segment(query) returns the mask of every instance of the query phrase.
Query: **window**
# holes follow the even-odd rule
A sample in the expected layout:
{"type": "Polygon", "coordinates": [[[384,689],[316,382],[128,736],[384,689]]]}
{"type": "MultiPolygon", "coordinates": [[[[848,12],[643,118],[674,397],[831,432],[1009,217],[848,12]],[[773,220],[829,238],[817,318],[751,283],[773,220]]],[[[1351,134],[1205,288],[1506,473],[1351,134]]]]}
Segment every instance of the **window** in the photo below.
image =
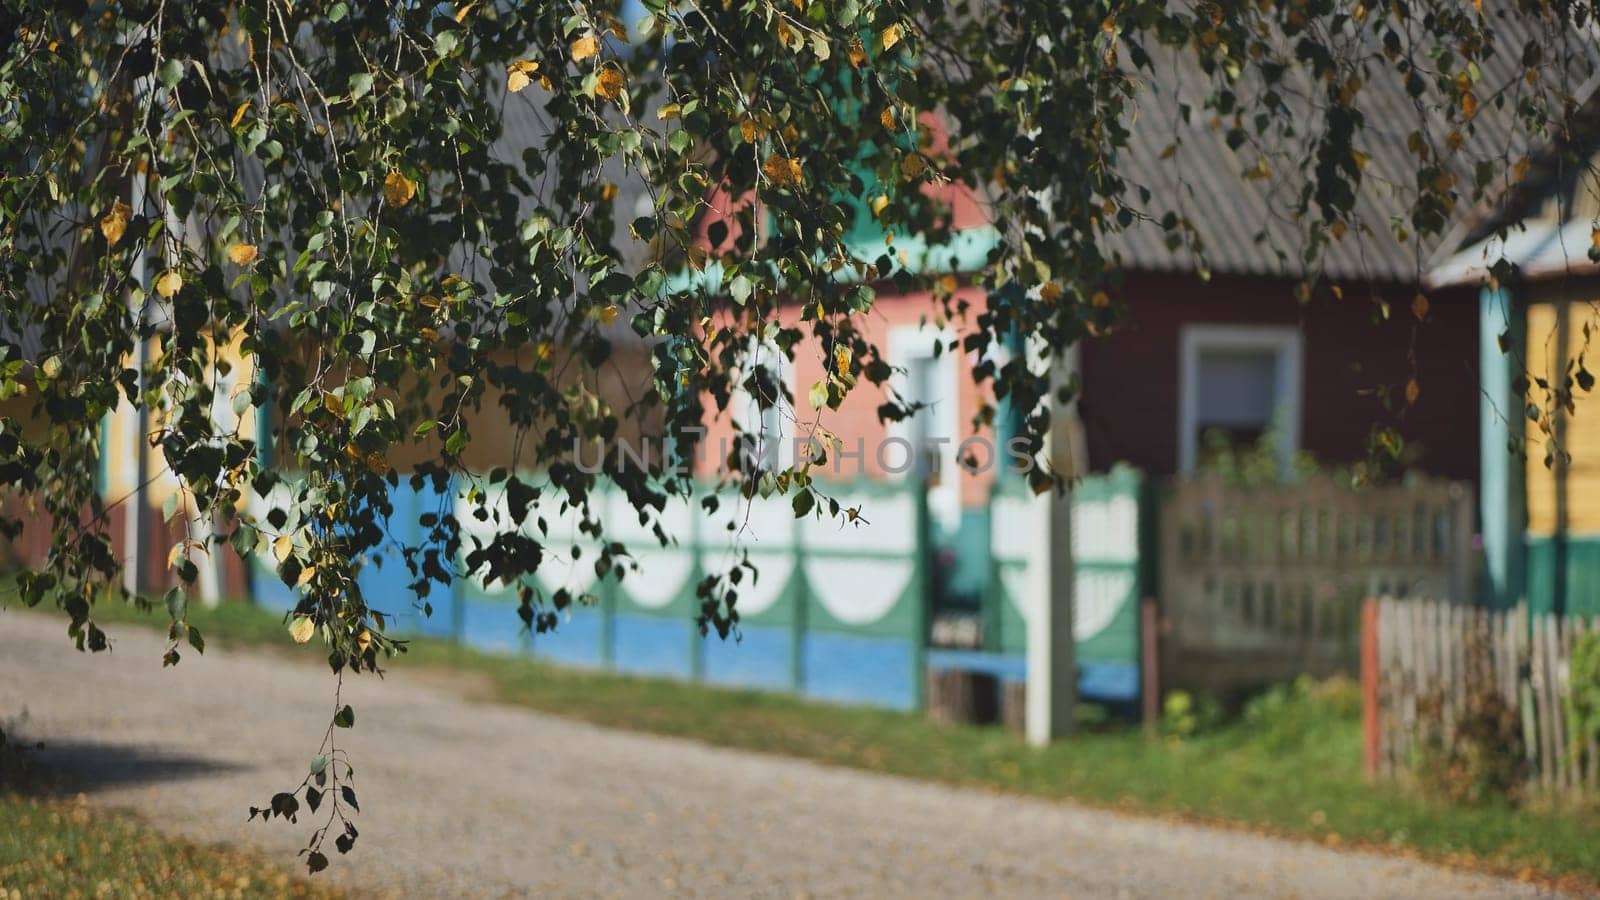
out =
{"type": "Polygon", "coordinates": [[[1180,336],[1179,470],[1191,474],[1203,461],[1207,433],[1219,432],[1233,448],[1252,446],[1268,434],[1275,434],[1280,471],[1288,471],[1299,441],[1302,354],[1300,333],[1294,327],[1201,325],[1185,325],[1180,336]]]}
{"type": "Polygon", "coordinates": [[[950,349],[956,335],[948,330],[906,325],[892,328],[889,340],[889,359],[895,370],[889,381],[892,388],[906,402],[925,405],[906,420],[889,423],[889,441],[880,450],[880,460],[892,478],[914,477],[928,482],[929,513],[949,534],[959,523],[961,508],[956,451],[961,439],[959,397],[959,350],[950,349]]]}

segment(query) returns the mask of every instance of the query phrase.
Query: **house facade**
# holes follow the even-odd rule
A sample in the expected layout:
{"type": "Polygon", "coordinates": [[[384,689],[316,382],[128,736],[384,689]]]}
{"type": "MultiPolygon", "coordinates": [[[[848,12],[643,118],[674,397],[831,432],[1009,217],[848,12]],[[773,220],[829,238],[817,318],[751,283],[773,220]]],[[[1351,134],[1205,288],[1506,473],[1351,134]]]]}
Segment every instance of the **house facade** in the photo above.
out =
{"type": "Polygon", "coordinates": [[[1480,375],[1481,515],[1485,562],[1484,596],[1494,605],[1509,606],[1525,598],[1533,611],[1589,615],[1600,613],[1600,415],[1593,405],[1596,362],[1590,352],[1592,336],[1600,332],[1600,267],[1593,258],[1600,209],[1600,182],[1595,179],[1591,146],[1553,150],[1547,164],[1471,231],[1458,252],[1442,261],[1430,274],[1431,284],[1478,293],[1480,375]]]}

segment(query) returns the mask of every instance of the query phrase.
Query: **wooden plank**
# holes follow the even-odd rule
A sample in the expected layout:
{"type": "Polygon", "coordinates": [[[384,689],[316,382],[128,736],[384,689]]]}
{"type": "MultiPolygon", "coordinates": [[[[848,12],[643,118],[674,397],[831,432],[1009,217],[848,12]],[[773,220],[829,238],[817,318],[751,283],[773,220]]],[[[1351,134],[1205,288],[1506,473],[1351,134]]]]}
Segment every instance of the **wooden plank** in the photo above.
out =
{"type": "Polygon", "coordinates": [[[1518,706],[1523,726],[1523,733],[1526,763],[1533,777],[1538,778],[1538,718],[1532,685],[1532,647],[1530,641],[1531,634],[1527,604],[1524,598],[1516,606],[1510,619],[1510,632],[1519,673],[1517,688],[1518,706]],[[1528,664],[1528,678],[1520,677],[1524,661],[1528,664]]]}
{"type": "Polygon", "coordinates": [[[1410,738],[1414,733],[1414,708],[1411,702],[1415,666],[1411,608],[1391,597],[1391,610],[1394,621],[1394,649],[1397,674],[1396,683],[1396,729],[1401,739],[1397,744],[1408,754],[1410,749],[1410,738]]]}
{"type": "Polygon", "coordinates": [[[1474,532],[1474,513],[1475,503],[1471,491],[1460,485],[1452,485],[1450,504],[1454,513],[1447,539],[1449,543],[1445,553],[1445,563],[1448,568],[1452,599],[1458,602],[1466,602],[1471,583],[1473,556],[1471,549],[1472,536],[1474,532]]]}
{"type": "Polygon", "coordinates": [[[1439,695],[1446,737],[1453,742],[1459,708],[1457,704],[1458,692],[1463,676],[1457,664],[1461,633],[1456,614],[1458,607],[1448,601],[1434,601],[1433,605],[1438,619],[1438,642],[1440,659],[1439,695]]]}
{"type": "Polygon", "coordinates": [[[1562,691],[1562,755],[1566,760],[1566,788],[1571,791],[1580,791],[1584,782],[1584,746],[1578,736],[1571,732],[1573,717],[1573,618],[1567,617],[1557,622],[1560,633],[1560,655],[1557,667],[1557,685],[1562,691]]]}
{"type": "MultiPolygon", "coordinates": [[[[1593,791],[1600,789],[1600,740],[1595,733],[1591,732],[1585,738],[1585,785],[1588,790],[1593,791]]],[[[1582,617],[1574,617],[1573,622],[1575,633],[1573,642],[1574,646],[1592,630],[1600,629],[1600,620],[1586,619],[1582,617]]]]}
{"type": "Polygon", "coordinates": [[[1381,597],[1378,601],[1378,696],[1380,735],[1380,761],[1382,772],[1385,776],[1393,774],[1394,732],[1393,634],[1393,619],[1390,601],[1381,597]]]}
{"type": "Polygon", "coordinates": [[[1406,724],[1408,733],[1415,736],[1419,723],[1418,702],[1420,698],[1420,690],[1427,677],[1426,659],[1421,633],[1424,629],[1422,605],[1413,602],[1405,604],[1408,664],[1406,724]]]}
{"type": "Polygon", "coordinates": [[[1549,712],[1552,723],[1552,752],[1554,759],[1554,775],[1558,790],[1572,787],[1569,780],[1570,772],[1565,760],[1569,757],[1560,669],[1562,660],[1560,630],[1560,616],[1548,615],[1544,619],[1549,712]]]}
{"type": "Polygon", "coordinates": [[[1532,655],[1532,673],[1534,708],[1539,725],[1540,784],[1548,791],[1556,790],[1556,760],[1554,752],[1554,722],[1552,714],[1552,695],[1549,676],[1548,661],[1549,650],[1543,621],[1549,616],[1534,617],[1530,634],[1532,655]]]}
{"type": "Polygon", "coordinates": [[[1364,601],[1362,612],[1361,663],[1361,677],[1363,708],[1364,770],[1368,779],[1376,779],[1380,773],[1379,657],[1378,646],[1378,600],[1370,598],[1364,601]]]}

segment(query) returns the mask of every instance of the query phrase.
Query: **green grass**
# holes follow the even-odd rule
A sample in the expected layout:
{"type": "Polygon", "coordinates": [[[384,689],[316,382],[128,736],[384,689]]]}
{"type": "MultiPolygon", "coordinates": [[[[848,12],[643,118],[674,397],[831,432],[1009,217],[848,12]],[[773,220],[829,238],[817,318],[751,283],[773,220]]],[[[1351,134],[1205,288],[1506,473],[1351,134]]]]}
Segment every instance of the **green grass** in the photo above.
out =
{"type": "MultiPolygon", "coordinates": [[[[814,703],[782,695],[565,669],[527,659],[486,655],[439,641],[418,640],[395,667],[443,667],[477,674],[489,687],[491,699],[612,727],[685,737],[715,744],[971,787],[1082,802],[1145,814],[1168,815],[1234,824],[1335,844],[1356,843],[1509,872],[1575,877],[1588,886],[1600,880],[1600,819],[1591,812],[1555,812],[1503,806],[1460,807],[1442,804],[1396,784],[1371,785],[1362,778],[1359,703],[1350,685],[1289,690],[1271,714],[1244,718],[1184,740],[1147,741],[1135,728],[1098,729],[1039,751],[998,728],[937,726],[907,714],[814,703]]],[[[279,617],[248,606],[228,604],[191,615],[212,644],[269,643],[314,656],[314,650],[290,645],[279,617]]],[[[164,626],[165,613],[141,614],[127,608],[95,610],[101,623],[144,619],[164,626]]]]}
{"type": "Polygon", "coordinates": [[[41,767],[20,750],[0,742],[0,897],[341,897],[340,892],[317,886],[252,853],[229,848],[207,847],[162,836],[130,815],[90,807],[82,794],[72,794],[70,784],[41,767]]]}

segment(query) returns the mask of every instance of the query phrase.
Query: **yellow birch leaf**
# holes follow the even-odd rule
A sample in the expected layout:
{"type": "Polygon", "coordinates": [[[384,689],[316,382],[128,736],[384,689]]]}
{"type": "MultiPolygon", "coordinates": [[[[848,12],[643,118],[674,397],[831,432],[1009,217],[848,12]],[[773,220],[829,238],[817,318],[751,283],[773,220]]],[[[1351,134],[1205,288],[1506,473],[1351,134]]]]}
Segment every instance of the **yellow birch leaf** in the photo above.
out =
{"type": "Polygon", "coordinates": [[[415,196],[415,184],[399,171],[391,171],[385,178],[383,186],[384,196],[389,205],[396,207],[403,207],[415,196]]]}
{"type": "Polygon", "coordinates": [[[238,126],[252,105],[249,100],[239,104],[230,120],[229,127],[232,128],[238,126]]]}
{"type": "Polygon", "coordinates": [[[1405,390],[1405,397],[1408,406],[1414,406],[1420,395],[1420,385],[1417,379],[1413,378],[1408,381],[1405,390]]]}
{"type": "Polygon", "coordinates": [[[99,225],[102,234],[110,246],[119,243],[125,232],[132,211],[130,206],[118,199],[113,205],[112,209],[101,218],[99,225]]]}
{"type": "Polygon", "coordinates": [[[231,261],[238,266],[246,266],[254,262],[258,256],[258,248],[255,244],[239,243],[229,247],[228,254],[231,261]]]}
{"type": "Polygon", "coordinates": [[[1426,296],[1420,292],[1415,295],[1411,304],[1411,310],[1415,318],[1419,320],[1425,319],[1429,311],[1430,304],[1426,296]]]}
{"type": "Polygon", "coordinates": [[[817,381],[810,388],[808,392],[808,398],[812,409],[821,410],[827,401],[827,385],[826,381],[817,381]]]}
{"type": "Polygon", "coordinates": [[[292,535],[284,534],[274,540],[272,546],[274,556],[278,562],[282,563],[287,559],[292,550],[292,535]]]}
{"type": "Polygon", "coordinates": [[[779,154],[773,153],[768,156],[761,166],[762,171],[770,181],[779,186],[784,186],[798,182],[801,174],[798,163],[779,154]]]}
{"type": "Polygon", "coordinates": [[[870,207],[874,216],[880,215],[885,208],[889,205],[889,199],[887,195],[879,195],[871,201],[870,207]]]}
{"type": "Polygon", "coordinates": [[[599,40],[595,35],[589,34],[574,40],[570,46],[570,53],[573,61],[580,61],[595,56],[599,50],[599,40]]]}
{"type": "Polygon", "coordinates": [[[315,624],[309,616],[296,616],[288,627],[289,633],[293,641],[298,644],[303,644],[309,642],[315,631],[315,624]]]}
{"type": "Polygon", "coordinates": [[[168,270],[158,277],[155,283],[155,289],[162,298],[170,298],[181,290],[183,283],[181,275],[175,270],[168,270]]]}
{"type": "Polygon", "coordinates": [[[901,39],[903,35],[903,31],[902,26],[898,23],[890,25],[883,30],[880,35],[883,48],[887,51],[897,44],[901,39]]]}
{"type": "Polygon", "coordinates": [[[510,92],[515,93],[525,89],[531,82],[531,76],[538,71],[539,65],[538,61],[517,60],[507,66],[507,87],[510,92]]]}
{"type": "Polygon", "coordinates": [[[617,306],[613,305],[609,305],[598,310],[596,314],[596,318],[605,325],[610,325],[614,323],[618,316],[619,311],[617,306]]]}
{"type": "Polygon", "coordinates": [[[624,77],[621,71],[614,67],[608,66],[599,73],[595,86],[595,94],[605,100],[615,101],[622,94],[624,83],[624,77]]]}
{"type": "Polygon", "coordinates": [[[848,48],[848,57],[852,67],[859,68],[867,62],[867,56],[863,44],[859,39],[852,39],[848,48]]]}

